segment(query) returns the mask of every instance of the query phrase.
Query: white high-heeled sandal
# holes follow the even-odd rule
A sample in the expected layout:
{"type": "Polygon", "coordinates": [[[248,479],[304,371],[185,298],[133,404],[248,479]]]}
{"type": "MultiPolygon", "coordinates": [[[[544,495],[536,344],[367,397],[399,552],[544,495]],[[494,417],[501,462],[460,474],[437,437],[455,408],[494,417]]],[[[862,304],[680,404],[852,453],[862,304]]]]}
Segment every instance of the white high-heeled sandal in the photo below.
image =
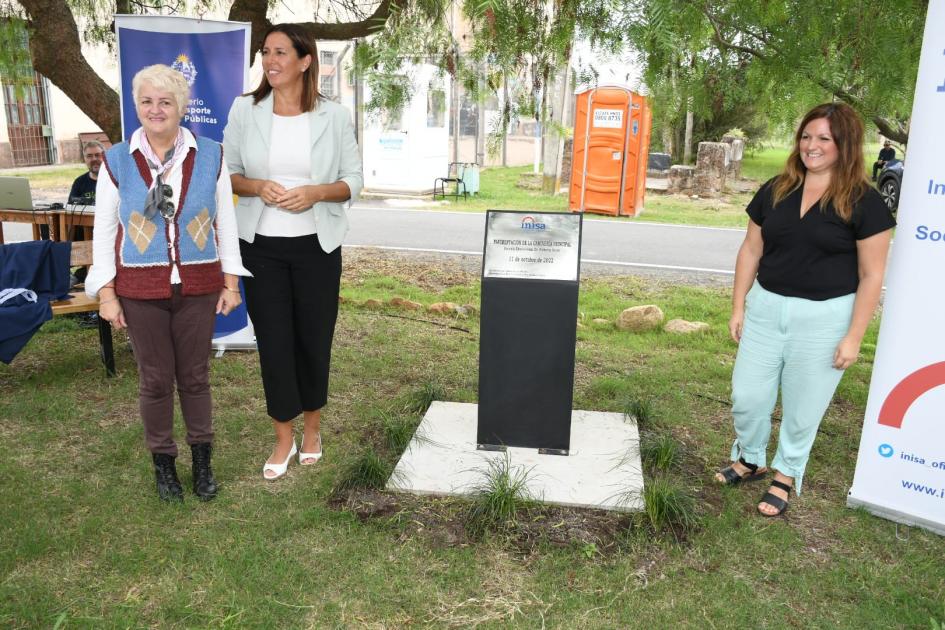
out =
{"type": "Polygon", "coordinates": [[[298,456],[299,464],[305,466],[315,465],[322,456],[322,443],[319,431],[318,435],[319,451],[316,453],[305,453],[300,450],[298,456]],[[307,462],[303,460],[310,459],[314,461],[307,462]]]}
{"type": "Polygon", "coordinates": [[[271,481],[277,480],[286,474],[289,462],[298,451],[295,443],[293,439],[292,448],[283,463],[279,464],[266,463],[263,468],[263,476],[266,480],[271,481]],[[274,472],[276,476],[267,476],[266,473],[270,471],[274,472]]]}

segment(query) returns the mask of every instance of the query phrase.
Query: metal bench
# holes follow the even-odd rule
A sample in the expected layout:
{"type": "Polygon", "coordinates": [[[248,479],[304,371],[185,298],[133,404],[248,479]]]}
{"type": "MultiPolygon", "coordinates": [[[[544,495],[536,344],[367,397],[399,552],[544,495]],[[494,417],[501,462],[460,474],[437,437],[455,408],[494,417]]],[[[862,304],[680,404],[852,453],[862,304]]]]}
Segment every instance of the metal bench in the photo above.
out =
{"type": "Polygon", "coordinates": [[[435,178],[433,190],[433,199],[435,200],[438,195],[442,197],[451,196],[458,199],[461,193],[464,199],[468,199],[468,193],[463,176],[466,163],[453,162],[449,164],[447,177],[435,178]],[[454,192],[450,193],[446,192],[446,184],[454,184],[454,192]]]}

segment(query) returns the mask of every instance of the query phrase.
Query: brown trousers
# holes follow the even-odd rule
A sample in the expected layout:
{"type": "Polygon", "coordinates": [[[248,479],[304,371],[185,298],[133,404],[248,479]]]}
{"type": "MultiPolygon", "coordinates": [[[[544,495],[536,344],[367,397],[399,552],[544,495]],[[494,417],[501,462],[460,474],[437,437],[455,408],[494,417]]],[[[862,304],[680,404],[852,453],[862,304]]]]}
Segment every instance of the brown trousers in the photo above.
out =
{"type": "Polygon", "coordinates": [[[176,456],[178,452],[173,436],[174,398],[175,381],[186,428],[188,445],[213,441],[211,397],[209,379],[209,361],[218,293],[196,296],[181,296],[180,285],[173,285],[173,293],[170,299],[146,300],[120,298],[139,371],[139,407],[144,426],[145,442],[151,452],[176,456]]]}

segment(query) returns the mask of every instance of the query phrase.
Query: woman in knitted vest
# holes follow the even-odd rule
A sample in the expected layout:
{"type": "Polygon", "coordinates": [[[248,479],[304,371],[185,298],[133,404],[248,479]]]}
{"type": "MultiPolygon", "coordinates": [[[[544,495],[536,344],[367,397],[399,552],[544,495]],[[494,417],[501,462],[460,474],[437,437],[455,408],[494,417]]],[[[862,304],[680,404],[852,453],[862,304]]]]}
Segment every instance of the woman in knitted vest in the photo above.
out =
{"type": "Polygon", "coordinates": [[[228,314],[241,303],[237,276],[250,274],[241,265],[229,174],[223,162],[221,144],[196,136],[179,125],[189,102],[189,86],[182,74],[160,63],[140,70],[133,79],[133,97],[141,126],[128,141],[115,145],[105,154],[104,175],[97,180],[93,264],[86,280],[86,293],[100,299],[100,316],[117,329],[128,328],[139,370],[139,405],[148,449],[152,452],[158,493],[164,501],[181,501],[184,494],[174,466],[178,451],[173,436],[173,393],[176,385],[192,455],[194,493],[202,500],[210,500],[218,493],[210,464],[213,435],[209,378],[209,355],[216,313],[228,314]]]}

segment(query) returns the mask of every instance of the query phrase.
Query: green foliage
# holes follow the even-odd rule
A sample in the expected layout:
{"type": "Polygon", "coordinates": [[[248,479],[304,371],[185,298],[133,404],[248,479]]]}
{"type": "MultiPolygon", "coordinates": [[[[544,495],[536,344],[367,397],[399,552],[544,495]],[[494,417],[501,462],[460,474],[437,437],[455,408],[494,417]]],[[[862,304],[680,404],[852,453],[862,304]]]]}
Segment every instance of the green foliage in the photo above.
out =
{"type": "Polygon", "coordinates": [[[443,72],[455,75],[457,64],[457,48],[448,29],[447,13],[449,5],[441,0],[410,0],[400,4],[392,4],[390,15],[386,22],[377,24],[376,36],[364,40],[357,46],[353,67],[355,74],[361,76],[371,88],[371,98],[366,104],[366,110],[399,125],[400,113],[410,97],[414,71],[411,64],[432,63],[443,72]]]}
{"type": "Polygon", "coordinates": [[[905,135],[904,121],[910,111],[921,40],[927,2],[920,0],[892,3],[881,0],[783,0],[761,3],[750,0],[686,3],[673,0],[629,0],[634,18],[628,37],[636,43],[646,67],[646,82],[652,91],[656,129],[669,129],[678,147],[687,109],[695,114],[693,142],[703,139],[717,140],[723,131],[735,125],[745,130],[750,138],[763,137],[768,128],[791,127],[800,115],[816,103],[836,98],[852,104],[866,120],[885,121],[905,135]]]}
{"type": "Polygon", "coordinates": [[[3,77],[4,83],[13,85],[18,94],[22,96],[22,90],[33,83],[33,71],[31,58],[28,45],[28,37],[25,22],[16,16],[0,19],[0,73],[3,77]]]}
{"type": "Polygon", "coordinates": [[[699,526],[700,519],[696,509],[695,499],[677,478],[661,475],[648,480],[645,484],[643,494],[645,506],[643,514],[648,524],[656,531],[663,531],[670,530],[676,535],[691,532],[699,526]]]}
{"type": "Polygon", "coordinates": [[[575,37],[579,35],[590,40],[600,49],[615,50],[622,44],[626,21],[622,6],[609,0],[568,0],[552,3],[541,0],[464,0],[460,8],[473,37],[464,39],[462,49],[447,29],[450,20],[444,18],[447,5],[439,0],[413,0],[393,9],[391,16],[374,37],[359,46],[354,68],[371,86],[372,97],[366,106],[394,114],[408,100],[411,87],[406,62],[424,61],[433,64],[463,86],[472,99],[482,102],[507,90],[509,95],[487,136],[487,150],[495,155],[510,124],[521,117],[534,117],[545,123],[548,119],[549,87],[560,69],[567,66],[575,37]]]}
{"type": "Polygon", "coordinates": [[[420,414],[425,413],[434,400],[445,400],[447,395],[445,388],[439,382],[433,381],[425,381],[420,387],[412,391],[408,397],[404,407],[406,412],[420,414]]]}
{"type": "Polygon", "coordinates": [[[379,412],[382,424],[386,445],[391,452],[398,455],[404,452],[408,447],[416,429],[418,423],[415,417],[396,414],[386,411],[379,412]]]}
{"type": "Polygon", "coordinates": [[[596,544],[592,542],[589,542],[582,545],[580,549],[581,553],[587,559],[593,559],[596,555],[600,554],[596,544]]]}
{"type": "MultiPolygon", "coordinates": [[[[488,146],[493,152],[497,147],[497,138],[501,138],[510,124],[519,117],[533,117],[544,123],[548,122],[552,87],[556,79],[562,80],[560,69],[568,66],[574,39],[579,36],[591,40],[599,50],[616,50],[623,42],[623,26],[626,22],[621,5],[605,0],[567,0],[551,3],[541,0],[464,0],[463,10],[474,35],[473,44],[469,52],[472,61],[471,66],[486,74],[483,85],[471,86],[481,99],[486,95],[480,92],[484,86],[487,93],[498,94],[503,82],[507,84],[510,96],[500,114],[496,129],[490,130],[488,146]]],[[[551,133],[561,136],[567,135],[561,128],[555,128],[551,133]]]]}
{"type": "Polygon", "coordinates": [[[338,477],[333,492],[336,497],[347,491],[360,488],[380,490],[384,488],[393,471],[393,466],[378,455],[370,446],[356,457],[346,462],[338,477]]]}
{"type": "Polygon", "coordinates": [[[653,416],[652,411],[653,406],[651,400],[647,398],[631,398],[624,403],[623,412],[626,416],[631,417],[639,429],[651,428],[657,421],[653,416]]]}
{"type": "Polygon", "coordinates": [[[512,467],[509,454],[505,453],[504,457],[490,460],[481,472],[482,480],[476,490],[473,502],[466,516],[467,529],[473,536],[480,536],[489,531],[501,531],[510,529],[514,526],[518,515],[523,511],[535,507],[537,503],[527,490],[527,483],[531,470],[521,467],[512,467]]]}
{"type": "Polygon", "coordinates": [[[653,435],[645,432],[640,438],[640,454],[644,469],[648,471],[660,471],[665,472],[677,466],[681,458],[680,446],[671,435],[653,435]]]}
{"type": "Polygon", "coordinates": [[[65,4],[72,13],[77,23],[82,26],[81,36],[86,42],[104,44],[111,49],[116,44],[113,24],[114,14],[202,16],[219,7],[220,3],[216,0],[178,0],[169,3],[153,2],[141,2],[126,0],[118,0],[114,2],[104,2],[97,0],[65,0],[65,4]]]}

